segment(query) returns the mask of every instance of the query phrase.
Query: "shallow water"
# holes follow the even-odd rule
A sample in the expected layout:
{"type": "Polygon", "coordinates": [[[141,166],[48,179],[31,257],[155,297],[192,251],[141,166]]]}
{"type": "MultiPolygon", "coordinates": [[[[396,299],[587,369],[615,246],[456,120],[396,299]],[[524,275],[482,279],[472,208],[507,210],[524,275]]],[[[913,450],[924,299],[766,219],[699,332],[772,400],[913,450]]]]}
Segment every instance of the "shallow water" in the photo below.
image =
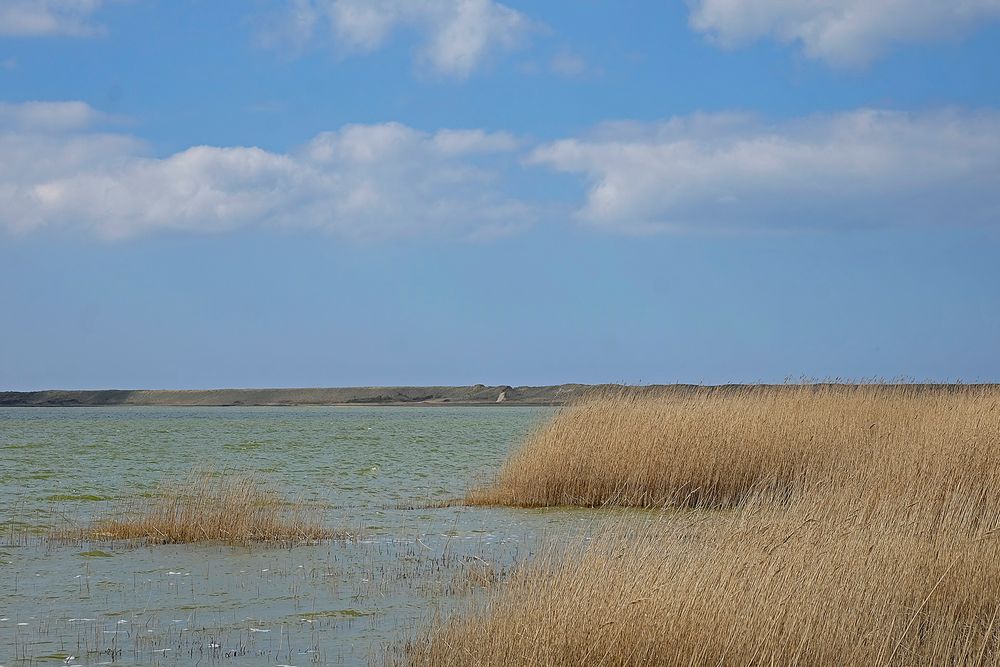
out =
{"type": "Polygon", "coordinates": [[[461,496],[469,485],[493,472],[510,449],[552,411],[545,407],[452,407],[114,408],[0,408],[0,647],[0,664],[105,664],[376,665],[383,650],[411,634],[436,612],[446,612],[468,599],[470,584],[486,563],[498,571],[529,555],[542,537],[569,534],[592,522],[586,513],[572,510],[546,511],[426,506],[461,496]],[[361,535],[356,541],[297,546],[240,548],[217,545],[133,546],[50,542],[41,537],[49,529],[104,514],[121,498],[153,491],[158,480],[184,478],[194,466],[257,472],[289,496],[323,506],[329,524],[361,535]]]}

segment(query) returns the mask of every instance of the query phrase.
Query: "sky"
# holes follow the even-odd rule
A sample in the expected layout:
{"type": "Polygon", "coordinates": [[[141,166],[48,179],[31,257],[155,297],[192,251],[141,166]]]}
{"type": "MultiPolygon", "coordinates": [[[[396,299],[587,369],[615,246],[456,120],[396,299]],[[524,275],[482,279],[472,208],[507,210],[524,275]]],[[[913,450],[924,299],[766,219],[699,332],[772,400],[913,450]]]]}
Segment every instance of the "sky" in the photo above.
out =
{"type": "Polygon", "coordinates": [[[995,0],[676,0],[0,0],[0,390],[483,384],[780,382],[805,378],[1000,381],[1000,3],[995,0]]]}

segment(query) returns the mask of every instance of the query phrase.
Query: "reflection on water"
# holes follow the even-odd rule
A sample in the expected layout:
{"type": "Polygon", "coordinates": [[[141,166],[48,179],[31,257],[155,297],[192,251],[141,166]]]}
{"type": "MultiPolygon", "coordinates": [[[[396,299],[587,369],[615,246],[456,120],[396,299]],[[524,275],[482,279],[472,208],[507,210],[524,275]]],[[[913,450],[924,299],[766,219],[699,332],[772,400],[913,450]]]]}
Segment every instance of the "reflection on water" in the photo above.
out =
{"type": "Polygon", "coordinates": [[[387,644],[410,633],[436,611],[446,611],[474,590],[486,567],[500,576],[514,562],[529,555],[541,536],[570,534],[591,524],[587,514],[579,511],[538,511],[428,506],[461,496],[469,485],[490,472],[550,409],[517,407],[381,408],[122,408],[0,409],[0,640],[0,665],[33,663],[102,664],[366,665],[375,660],[387,644]],[[257,472],[289,496],[322,505],[331,525],[354,530],[358,540],[287,548],[236,548],[220,545],[141,546],[89,543],[53,543],[40,538],[48,529],[103,513],[122,497],[151,492],[159,478],[180,478],[197,466],[257,472]]]}

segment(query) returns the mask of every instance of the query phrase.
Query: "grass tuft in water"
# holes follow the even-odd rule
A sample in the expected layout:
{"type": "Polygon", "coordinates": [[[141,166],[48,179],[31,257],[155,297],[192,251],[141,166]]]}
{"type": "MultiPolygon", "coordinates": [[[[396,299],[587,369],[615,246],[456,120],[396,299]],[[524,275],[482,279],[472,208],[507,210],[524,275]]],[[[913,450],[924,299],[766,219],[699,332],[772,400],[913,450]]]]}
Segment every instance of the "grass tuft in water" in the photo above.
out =
{"type": "Polygon", "coordinates": [[[240,544],[271,542],[289,543],[318,541],[346,537],[345,533],[334,530],[324,525],[319,511],[300,502],[289,501],[256,475],[248,473],[222,473],[200,472],[178,482],[162,482],[151,498],[132,497],[108,515],[98,518],[81,530],[62,530],[56,537],[103,541],[124,540],[142,540],[162,544],[217,542],[240,544]]]}

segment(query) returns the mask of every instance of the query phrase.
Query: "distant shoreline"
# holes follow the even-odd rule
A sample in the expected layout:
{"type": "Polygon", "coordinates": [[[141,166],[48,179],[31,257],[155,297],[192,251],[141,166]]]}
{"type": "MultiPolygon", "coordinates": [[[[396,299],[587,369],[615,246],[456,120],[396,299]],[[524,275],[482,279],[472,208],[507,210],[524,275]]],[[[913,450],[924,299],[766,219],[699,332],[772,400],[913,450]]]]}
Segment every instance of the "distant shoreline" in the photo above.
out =
{"type": "Polygon", "coordinates": [[[0,407],[91,407],[114,406],[207,406],[216,407],[239,406],[318,406],[485,405],[561,405],[594,389],[600,390],[601,386],[574,384],[538,387],[487,386],[482,384],[465,386],[418,386],[370,387],[230,389],[190,390],[48,390],[28,392],[0,392],[0,407]]]}
{"type": "MultiPolygon", "coordinates": [[[[170,406],[194,407],[199,406],[221,407],[234,406],[387,406],[424,405],[428,406],[511,405],[557,406],[564,405],[589,393],[615,391],[661,392],[688,395],[705,391],[726,392],[783,385],[737,384],[711,386],[686,384],[626,386],[606,384],[567,384],[543,386],[488,386],[479,384],[466,386],[431,386],[244,389],[179,390],[48,390],[28,392],[0,392],[0,407],[49,407],[170,406]]],[[[978,387],[997,387],[991,384],[906,384],[917,391],[956,391],[978,387]]]]}

